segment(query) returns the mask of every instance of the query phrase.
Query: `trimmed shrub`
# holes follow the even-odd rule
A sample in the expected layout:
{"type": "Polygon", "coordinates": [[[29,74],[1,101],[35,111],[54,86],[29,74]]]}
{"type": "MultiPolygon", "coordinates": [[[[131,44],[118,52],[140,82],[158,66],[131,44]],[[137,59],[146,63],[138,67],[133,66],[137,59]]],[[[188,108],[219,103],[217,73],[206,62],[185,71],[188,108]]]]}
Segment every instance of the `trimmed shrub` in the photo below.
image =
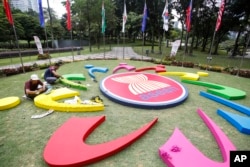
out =
{"type": "Polygon", "coordinates": [[[48,59],[52,57],[47,53],[45,54],[39,54],[37,59],[40,60],[48,59]]]}

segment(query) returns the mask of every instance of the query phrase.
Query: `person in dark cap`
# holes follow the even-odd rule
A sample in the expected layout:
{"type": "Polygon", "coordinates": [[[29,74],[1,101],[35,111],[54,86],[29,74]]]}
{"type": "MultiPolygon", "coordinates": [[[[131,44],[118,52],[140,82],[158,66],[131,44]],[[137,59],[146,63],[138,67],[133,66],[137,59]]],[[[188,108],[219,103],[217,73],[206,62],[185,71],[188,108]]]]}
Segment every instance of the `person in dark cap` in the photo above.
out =
{"type": "Polygon", "coordinates": [[[25,96],[26,97],[33,99],[33,98],[42,93],[46,91],[46,86],[39,78],[36,74],[32,74],[30,78],[30,80],[26,81],[25,84],[24,88],[25,96]]]}
{"type": "Polygon", "coordinates": [[[56,63],[52,66],[51,66],[48,68],[46,70],[44,74],[44,79],[47,83],[52,84],[53,84],[58,80],[56,79],[63,78],[59,73],[58,75],[57,71],[59,68],[61,64],[62,63],[58,62],[56,63]]]}

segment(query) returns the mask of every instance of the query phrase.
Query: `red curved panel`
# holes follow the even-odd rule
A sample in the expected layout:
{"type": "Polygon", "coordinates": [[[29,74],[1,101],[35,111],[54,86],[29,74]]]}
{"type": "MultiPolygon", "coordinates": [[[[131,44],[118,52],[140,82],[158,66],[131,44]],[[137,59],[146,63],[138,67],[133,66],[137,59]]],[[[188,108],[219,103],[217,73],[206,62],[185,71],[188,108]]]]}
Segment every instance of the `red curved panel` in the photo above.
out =
{"type": "Polygon", "coordinates": [[[100,160],[110,156],[118,152],[127,147],[144,134],[157,122],[158,118],[153,119],[153,120],[139,129],[131,133],[108,142],[94,145],[89,145],[84,142],[85,140],[92,131],[103,122],[105,121],[105,116],[97,116],[99,117],[79,118],[71,118],[66,122],[62,126],[56,130],[49,140],[44,150],[44,159],[48,165],[56,167],[62,166],[66,167],[67,166],[74,167],[86,165],[100,160]]]}

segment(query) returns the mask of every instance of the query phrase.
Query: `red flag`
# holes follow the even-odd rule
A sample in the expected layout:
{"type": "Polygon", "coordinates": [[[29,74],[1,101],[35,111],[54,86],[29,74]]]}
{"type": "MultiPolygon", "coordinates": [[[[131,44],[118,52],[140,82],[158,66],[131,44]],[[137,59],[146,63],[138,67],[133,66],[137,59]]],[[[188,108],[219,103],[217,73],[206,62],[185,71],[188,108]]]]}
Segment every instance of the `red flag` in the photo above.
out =
{"type": "Polygon", "coordinates": [[[218,30],[220,27],[222,16],[224,11],[225,1],[223,0],[221,0],[221,4],[220,9],[218,15],[217,22],[216,23],[216,27],[215,31],[219,31],[218,30]]]}
{"type": "Polygon", "coordinates": [[[191,26],[191,20],[192,6],[192,0],[190,0],[190,2],[188,8],[186,10],[186,26],[187,32],[190,32],[191,26]]]}
{"type": "Polygon", "coordinates": [[[71,15],[70,8],[70,4],[69,0],[67,0],[66,3],[67,19],[67,29],[70,31],[72,27],[71,26],[71,15]]]}
{"type": "Polygon", "coordinates": [[[13,20],[11,11],[8,0],[3,0],[4,7],[6,16],[10,24],[13,25],[13,20]]]}

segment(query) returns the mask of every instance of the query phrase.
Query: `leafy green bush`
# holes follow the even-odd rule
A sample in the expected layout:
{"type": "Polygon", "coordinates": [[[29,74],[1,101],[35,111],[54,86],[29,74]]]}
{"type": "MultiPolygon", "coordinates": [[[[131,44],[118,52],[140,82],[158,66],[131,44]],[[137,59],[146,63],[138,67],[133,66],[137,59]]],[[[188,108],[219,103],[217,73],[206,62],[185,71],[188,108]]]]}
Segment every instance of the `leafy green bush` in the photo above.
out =
{"type": "Polygon", "coordinates": [[[234,69],[229,73],[232,75],[236,75],[247,78],[250,78],[250,70],[240,70],[234,69]]]}
{"type": "Polygon", "coordinates": [[[43,54],[39,54],[37,59],[40,60],[48,59],[52,57],[47,53],[43,54]]]}

